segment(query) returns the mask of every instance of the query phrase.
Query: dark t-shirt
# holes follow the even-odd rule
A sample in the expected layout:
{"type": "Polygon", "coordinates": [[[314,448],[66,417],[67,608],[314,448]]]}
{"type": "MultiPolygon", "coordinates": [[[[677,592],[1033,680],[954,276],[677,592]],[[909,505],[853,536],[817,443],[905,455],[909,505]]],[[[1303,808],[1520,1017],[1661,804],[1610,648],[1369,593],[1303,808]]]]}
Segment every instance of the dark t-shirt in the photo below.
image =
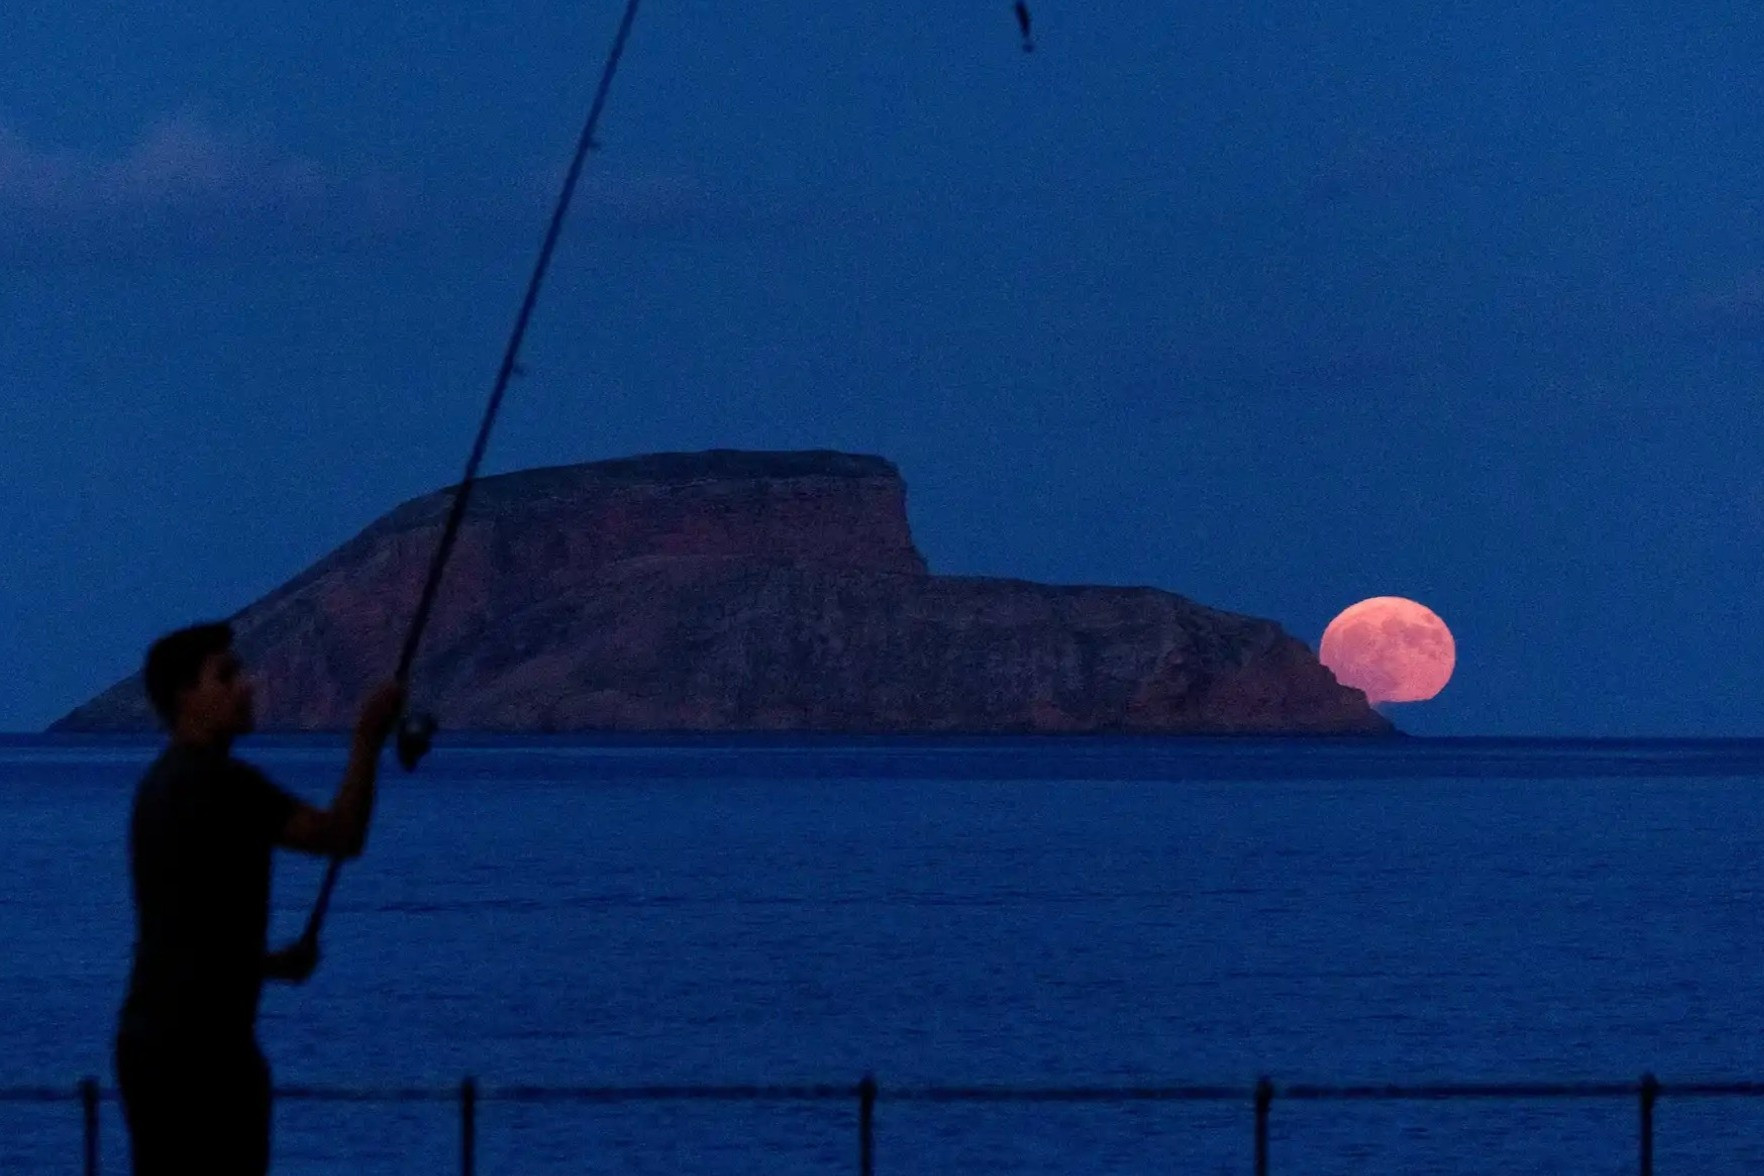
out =
{"type": "Polygon", "coordinates": [[[121,1031],[134,1036],[220,1043],[249,1041],[253,1035],[265,952],[273,844],[298,803],[256,769],[219,751],[172,746],[146,771],[135,798],[128,845],[138,925],[133,966],[121,1018],[121,1031]]]}

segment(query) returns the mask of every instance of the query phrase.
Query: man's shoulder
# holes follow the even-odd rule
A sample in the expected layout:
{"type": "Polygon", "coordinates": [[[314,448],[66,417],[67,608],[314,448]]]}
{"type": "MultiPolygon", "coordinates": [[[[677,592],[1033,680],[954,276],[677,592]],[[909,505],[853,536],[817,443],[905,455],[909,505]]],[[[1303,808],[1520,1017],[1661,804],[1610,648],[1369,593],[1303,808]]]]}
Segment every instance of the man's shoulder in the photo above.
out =
{"type": "Polygon", "coordinates": [[[287,818],[296,801],[255,765],[221,750],[185,747],[173,744],[167,747],[145,772],[138,787],[133,807],[133,821],[136,832],[181,826],[192,821],[192,828],[226,828],[241,822],[253,829],[262,827],[274,830],[287,818]]]}
{"type": "Polygon", "coordinates": [[[236,786],[242,783],[255,786],[269,783],[267,776],[256,766],[225,751],[186,747],[173,744],[167,746],[144,772],[138,793],[143,798],[193,790],[200,792],[210,788],[236,786]]]}

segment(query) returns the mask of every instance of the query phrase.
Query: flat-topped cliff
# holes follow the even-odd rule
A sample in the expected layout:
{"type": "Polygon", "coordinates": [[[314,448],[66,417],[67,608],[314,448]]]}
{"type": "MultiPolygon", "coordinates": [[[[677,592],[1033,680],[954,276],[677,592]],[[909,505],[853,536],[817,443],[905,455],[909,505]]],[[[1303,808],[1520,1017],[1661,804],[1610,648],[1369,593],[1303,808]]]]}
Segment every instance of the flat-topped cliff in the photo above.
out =
{"type": "MultiPolygon", "coordinates": [[[[499,475],[479,482],[412,677],[414,699],[452,729],[520,731],[1133,732],[1389,733],[1390,725],[1273,622],[1210,609],[1159,589],[1046,586],[1022,581],[931,576],[911,537],[900,473],[882,458],[827,452],[714,452],[640,457],[499,475]]],[[[362,693],[394,664],[450,502],[445,490],[410,501],[233,618],[240,648],[255,669],[262,729],[346,728],[362,693]]],[[[153,725],[138,679],[128,679],[70,713],[53,730],[117,732],[153,725]]]]}

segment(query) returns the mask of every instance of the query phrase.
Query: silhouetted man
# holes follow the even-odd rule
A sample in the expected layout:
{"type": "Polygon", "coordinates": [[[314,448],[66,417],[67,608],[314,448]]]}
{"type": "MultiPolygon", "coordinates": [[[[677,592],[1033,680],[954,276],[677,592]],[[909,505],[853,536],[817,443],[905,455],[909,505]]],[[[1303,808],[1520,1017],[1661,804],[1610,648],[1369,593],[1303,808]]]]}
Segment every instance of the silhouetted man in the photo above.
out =
{"type": "Polygon", "coordinates": [[[273,846],[351,858],[361,852],[371,814],[378,755],[403,703],[403,688],[393,683],[378,689],[361,710],[347,772],[328,810],[315,809],[281,790],[256,769],[230,756],[232,742],[254,727],[252,686],[233,647],[231,626],[219,622],[183,629],[158,640],[148,652],[144,675],[147,694],[170,734],[170,744],[144,775],[135,797],[128,844],[138,926],[132,970],[117,1037],[116,1065],[137,1176],[262,1174],[269,1166],[270,1074],[254,1035],[262,980],[304,981],[317,965],[317,944],[304,939],[282,952],[265,952],[273,846]]]}

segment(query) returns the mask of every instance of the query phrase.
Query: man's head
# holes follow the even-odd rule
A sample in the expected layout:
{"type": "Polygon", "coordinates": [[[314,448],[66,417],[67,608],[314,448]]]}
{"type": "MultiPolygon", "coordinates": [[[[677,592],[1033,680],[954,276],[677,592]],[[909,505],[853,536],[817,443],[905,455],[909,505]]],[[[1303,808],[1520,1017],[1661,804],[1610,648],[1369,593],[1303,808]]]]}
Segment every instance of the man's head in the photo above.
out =
{"type": "Polygon", "coordinates": [[[146,691],[164,726],[177,737],[198,742],[226,742],[254,728],[253,691],[241,660],[232,648],[233,633],[229,624],[218,622],[191,626],[166,635],[154,643],[147,654],[144,672],[146,691]]]}

